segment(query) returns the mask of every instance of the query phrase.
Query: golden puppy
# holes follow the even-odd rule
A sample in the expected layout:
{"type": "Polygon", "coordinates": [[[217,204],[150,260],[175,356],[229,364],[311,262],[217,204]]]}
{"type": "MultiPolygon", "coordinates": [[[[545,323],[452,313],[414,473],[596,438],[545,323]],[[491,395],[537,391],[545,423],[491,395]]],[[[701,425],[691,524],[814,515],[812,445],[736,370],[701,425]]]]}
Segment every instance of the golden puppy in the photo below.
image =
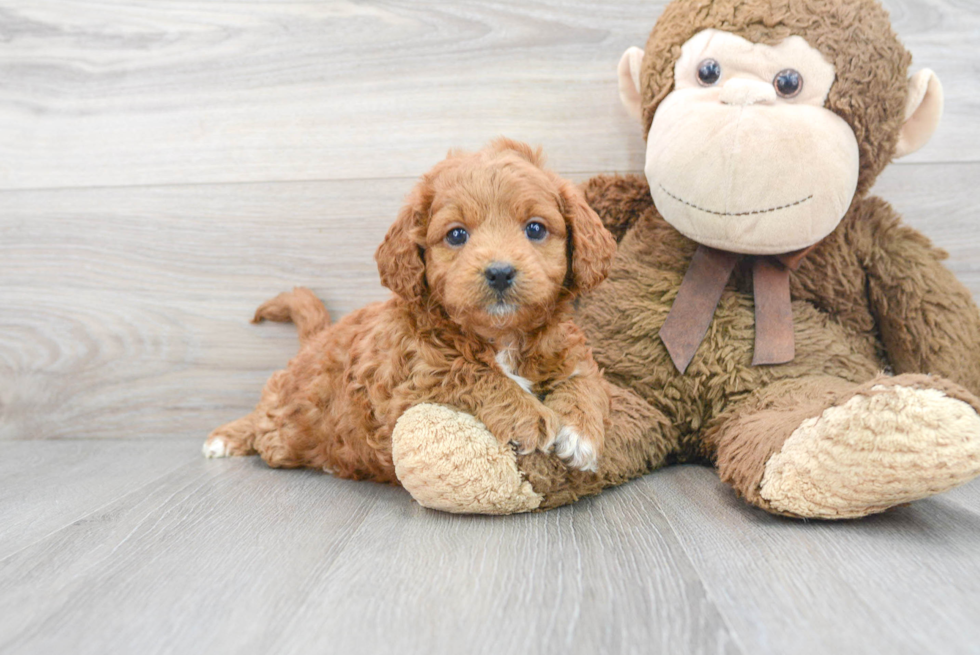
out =
{"type": "Polygon", "coordinates": [[[342,477],[397,483],[389,439],[399,415],[418,403],[442,403],[475,415],[503,442],[512,441],[524,452],[552,448],[573,467],[593,471],[601,452],[609,401],[584,336],[569,319],[569,300],[603,281],[615,249],[614,241],[576,187],[543,168],[540,152],[508,139],[498,139],[476,154],[453,153],[420,179],[376,254],[381,280],[396,295],[350,314],[331,327],[324,305],[308,290],[299,288],[267,302],[256,311],[255,320],[293,321],[299,328],[301,349],[285,370],[273,374],[254,412],[214,431],[205,442],[204,453],[209,457],[259,453],[271,467],[318,467],[342,477]]]}

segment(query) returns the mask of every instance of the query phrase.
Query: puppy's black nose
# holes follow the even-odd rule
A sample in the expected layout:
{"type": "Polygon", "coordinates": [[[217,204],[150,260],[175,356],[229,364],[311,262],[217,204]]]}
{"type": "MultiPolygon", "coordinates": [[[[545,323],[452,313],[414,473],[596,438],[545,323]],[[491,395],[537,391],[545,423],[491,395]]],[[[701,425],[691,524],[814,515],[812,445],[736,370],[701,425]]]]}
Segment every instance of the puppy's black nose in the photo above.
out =
{"type": "Polygon", "coordinates": [[[494,263],[485,269],[485,275],[489,285],[498,292],[505,292],[512,284],[517,271],[512,265],[506,264],[494,263]]]}

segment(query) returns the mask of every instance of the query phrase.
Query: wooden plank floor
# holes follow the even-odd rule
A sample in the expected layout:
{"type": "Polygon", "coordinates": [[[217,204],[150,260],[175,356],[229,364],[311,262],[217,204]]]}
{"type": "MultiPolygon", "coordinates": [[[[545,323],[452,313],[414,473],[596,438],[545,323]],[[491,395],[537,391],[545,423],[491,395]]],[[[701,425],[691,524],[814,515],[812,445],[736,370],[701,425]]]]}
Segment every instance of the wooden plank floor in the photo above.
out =
{"type": "Polygon", "coordinates": [[[980,482],[858,523],[792,522],[744,507],[709,469],[691,466],[670,468],[578,504],[547,513],[506,517],[460,517],[422,509],[400,488],[340,480],[312,471],[272,471],[255,458],[207,461],[197,456],[198,441],[158,440],[140,442],[84,441],[75,444],[8,441],[2,448],[7,462],[31,461],[31,474],[5,479],[0,515],[58,506],[0,545],[0,653],[499,653],[503,652],[716,653],[977,653],[980,600],[980,482]],[[107,496],[107,477],[119,488],[107,496]],[[58,487],[67,476],[74,488],[58,487]]]}
{"type": "MultiPolygon", "coordinates": [[[[543,145],[554,169],[578,181],[600,172],[639,172],[644,140],[618,103],[614,67],[625,47],[643,44],[664,0],[475,0],[451,3],[307,1],[0,0],[0,653],[677,653],[980,653],[980,482],[867,520],[847,523],[797,522],[772,517],[741,505],[710,469],[676,466],[553,513],[506,517],[456,517],[421,509],[402,489],[339,480],[313,472],[273,472],[254,459],[204,461],[199,443],[211,428],[250,409],[266,376],[296,351],[292,327],[247,323],[256,304],[296,284],[310,286],[337,316],[383,297],[372,254],[414,180],[453,147],[475,148],[499,133],[543,145]]],[[[976,188],[980,173],[980,80],[976,73],[980,7],[971,0],[886,0],[896,30],[914,55],[914,68],[931,67],[945,83],[946,116],[933,142],[885,171],[874,190],[950,254],[949,266],[980,298],[980,234],[976,188]]]]}

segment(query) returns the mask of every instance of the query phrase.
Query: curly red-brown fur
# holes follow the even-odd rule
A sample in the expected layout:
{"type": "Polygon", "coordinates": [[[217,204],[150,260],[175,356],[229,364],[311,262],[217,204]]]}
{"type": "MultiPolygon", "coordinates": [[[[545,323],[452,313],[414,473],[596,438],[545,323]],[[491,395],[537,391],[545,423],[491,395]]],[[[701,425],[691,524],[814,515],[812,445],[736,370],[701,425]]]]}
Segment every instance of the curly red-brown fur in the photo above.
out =
{"type": "Polygon", "coordinates": [[[523,452],[550,449],[561,426],[571,426],[598,456],[610,402],[585,337],[569,319],[569,301],[605,278],[616,245],[578,189],[543,167],[540,150],[500,138],[476,154],[453,153],[420,180],[378,250],[377,259],[382,282],[396,294],[389,300],[362,308],[330,326],[326,311],[309,290],[299,288],[261,305],[255,319],[292,320],[300,326],[302,348],[286,369],[271,376],[253,413],[215,430],[208,441],[221,440],[228,455],[258,453],[273,467],[319,467],[342,477],[396,482],[389,439],[396,421],[407,408],[422,402],[444,403],[477,416],[500,440],[516,442],[523,452]],[[512,286],[501,292],[490,287],[486,270],[502,262],[515,268],[512,286]],[[445,234],[454,227],[468,231],[464,245],[450,245],[445,234]],[[545,238],[531,240],[526,231],[532,221],[544,226],[545,238]]]}
{"type": "Polygon", "coordinates": [[[301,343],[306,343],[311,337],[330,325],[329,315],[322,303],[311,290],[301,287],[296,287],[293,292],[283,293],[261,305],[256,311],[252,323],[258,323],[264,320],[270,320],[278,322],[292,322],[296,325],[301,343]]]}

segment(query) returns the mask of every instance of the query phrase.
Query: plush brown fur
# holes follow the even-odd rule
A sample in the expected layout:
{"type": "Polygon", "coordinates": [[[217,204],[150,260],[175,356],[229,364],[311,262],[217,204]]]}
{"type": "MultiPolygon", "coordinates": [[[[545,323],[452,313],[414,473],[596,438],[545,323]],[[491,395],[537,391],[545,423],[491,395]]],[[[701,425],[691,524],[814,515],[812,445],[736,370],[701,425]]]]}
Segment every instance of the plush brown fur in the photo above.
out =
{"type": "Polygon", "coordinates": [[[597,285],[605,276],[616,245],[578,189],[543,168],[540,152],[502,138],[478,154],[453,154],[420,180],[376,254],[382,282],[397,294],[387,302],[372,304],[330,326],[324,306],[306,289],[297,289],[261,305],[255,319],[291,320],[298,325],[302,348],[286,369],[271,376],[253,413],[213,431],[208,444],[227,454],[242,455],[258,452],[272,467],[317,467],[344,477],[396,483],[389,436],[403,410],[424,401],[450,405],[476,415],[502,442],[515,441],[523,452],[551,448],[562,425],[574,428],[596,456],[601,453],[609,403],[598,369],[582,334],[569,319],[569,301],[578,294],[597,285]],[[502,261],[516,268],[513,286],[499,294],[489,286],[485,269],[502,261]],[[548,237],[533,243],[523,231],[532,219],[546,225],[548,237]],[[450,245],[445,236],[453,227],[464,227],[471,235],[465,245],[450,245]],[[532,383],[533,393],[521,388],[508,372],[532,383]]]}
{"type": "MultiPolygon", "coordinates": [[[[576,319],[586,332],[608,380],[649,403],[646,412],[666,417],[645,430],[648,437],[625,463],[604,463],[596,474],[546,475],[546,457],[520,458],[519,467],[544,497],[543,510],[619,483],[623,470],[640,475],[668,461],[714,460],[728,482],[750,501],[755,501],[765,455],[740,461],[745,451],[775,451],[793,430],[772,425],[768,417],[752,417],[761,395],[792,410],[794,421],[817,416],[829,405],[844,401],[844,391],[869,383],[888,368],[897,373],[933,373],[943,377],[917,379],[916,386],[934,388],[979,408],[980,376],[980,315],[969,293],[941,263],[945,256],[920,234],[901,224],[893,210],[877,197],[857,202],[837,230],[813,251],[791,277],[797,357],[787,365],[753,367],[754,319],[749,263],[742,262],[720,302],[710,330],[685,375],[677,373],[658,335],[696,245],[681,235],[661,218],[650,200],[623,238],[608,281],[581,302],[576,319]],[[826,387],[836,400],[824,400],[815,389],[826,387]],[[769,424],[765,431],[751,429],[757,423],[769,424]]],[[[604,192],[622,198],[624,184],[634,185],[637,197],[648,192],[645,179],[598,177],[587,183],[586,196],[603,217],[607,216],[604,192]]],[[[628,419],[613,412],[606,434],[606,453],[616,452],[625,440],[633,443],[635,431],[616,428],[628,419]]],[[[609,205],[610,216],[621,216],[619,203],[609,205]]]]}
{"type": "Polygon", "coordinates": [[[658,336],[697,245],[670,226],[654,207],[646,180],[638,176],[593,178],[584,186],[588,200],[620,242],[609,280],[581,301],[576,318],[590,339],[608,381],[618,386],[606,439],[607,459],[595,474],[568,473],[542,453],[520,458],[517,464],[538,493],[545,495],[540,509],[561,505],[672,461],[714,461],[723,476],[747,500],[768,509],[758,492],[765,462],[804,420],[886,381],[940,390],[947,396],[980,408],[980,315],[968,290],[941,264],[946,255],[902,221],[885,201],[864,195],[893,154],[906,100],[906,76],[910,58],[893,33],[885,12],[872,0],[677,0],[666,7],[647,44],[641,80],[645,127],[673,84],[673,67],[682,44],[701,29],[716,28],[771,45],[790,35],[801,35],[836,65],[837,76],[826,105],[850,124],[860,144],[861,168],[857,196],[837,229],[814,249],[791,276],[796,355],[790,364],[751,367],[754,340],[754,311],[751,283],[751,258],[742,259],[722,297],[709,330],[686,373],[678,374],[658,336]],[[928,376],[881,378],[881,371],[928,376]],[[646,427],[634,423],[637,413],[654,418],[646,427]]]}

